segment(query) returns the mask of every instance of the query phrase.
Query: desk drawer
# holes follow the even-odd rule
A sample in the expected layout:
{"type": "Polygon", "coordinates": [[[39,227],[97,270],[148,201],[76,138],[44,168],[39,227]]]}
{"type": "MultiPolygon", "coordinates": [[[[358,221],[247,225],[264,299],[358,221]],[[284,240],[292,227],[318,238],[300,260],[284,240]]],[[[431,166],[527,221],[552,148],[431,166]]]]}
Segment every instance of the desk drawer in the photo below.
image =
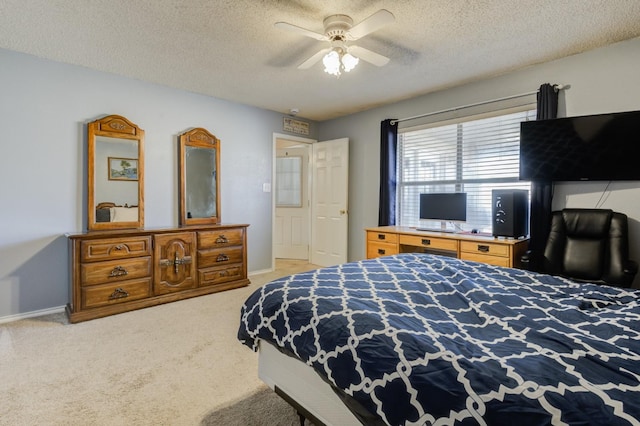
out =
{"type": "Polygon", "coordinates": [[[460,258],[464,260],[468,260],[473,261],[480,262],[493,265],[507,267],[511,267],[510,263],[510,259],[507,257],[494,256],[481,254],[476,253],[462,252],[460,258]]]}
{"type": "Polygon", "coordinates": [[[367,241],[371,242],[392,243],[393,244],[397,243],[398,239],[398,234],[392,233],[379,232],[371,231],[367,231],[367,241]]]}
{"type": "Polygon", "coordinates": [[[486,255],[504,257],[509,257],[509,246],[504,244],[488,243],[483,242],[461,241],[460,246],[461,252],[468,253],[474,253],[482,255],[486,255]]]}
{"type": "Polygon", "coordinates": [[[412,246],[457,252],[458,246],[458,242],[454,239],[450,239],[427,236],[400,235],[400,244],[412,246]]]}
{"type": "Polygon", "coordinates": [[[367,259],[376,258],[382,256],[386,256],[396,254],[398,254],[398,249],[396,243],[391,243],[372,241],[368,241],[367,246],[367,259]]]}

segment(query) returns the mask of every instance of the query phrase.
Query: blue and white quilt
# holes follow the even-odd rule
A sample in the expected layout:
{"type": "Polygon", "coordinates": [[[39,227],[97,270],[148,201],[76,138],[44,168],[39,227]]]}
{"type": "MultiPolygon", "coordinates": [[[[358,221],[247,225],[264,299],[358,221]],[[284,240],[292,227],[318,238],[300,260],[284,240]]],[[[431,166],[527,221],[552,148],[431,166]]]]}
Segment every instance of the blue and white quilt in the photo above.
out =
{"type": "Polygon", "coordinates": [[[492,425],[640,425],[640,291],[573,282],[557,277],[428,254],[400,254],[330,267],[277,279],[255,291],[243,305],[238,339],[255,350],[259,339],[266,340],[310,365],[342,394],[373,415],[378,422],[393,425],[487,424],[492,425]]]}

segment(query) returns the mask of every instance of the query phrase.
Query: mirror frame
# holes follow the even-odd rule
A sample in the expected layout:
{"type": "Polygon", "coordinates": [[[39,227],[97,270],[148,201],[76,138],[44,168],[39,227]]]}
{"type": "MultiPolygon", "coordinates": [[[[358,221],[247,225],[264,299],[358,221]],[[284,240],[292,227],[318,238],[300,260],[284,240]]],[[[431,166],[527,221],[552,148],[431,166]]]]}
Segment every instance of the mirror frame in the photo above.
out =
{"type": "Polygon", "coordinates": [[[87,124],[88,130],[87,137],[88,149],[87,158],[88,200],[87,204],[88,222],[87,226],[88,230],[101,230],[122,229],[143,228],[144,224],[144,131],[124,117],[117,115],[110,115],[87,124]],[[136,141],[138,145],[138,220],[123,222],[96,222],[95,176],[96,138],[100,136],[136,141]]]}
{"type": "Polygon", "coordinates": [[[221,215],[220,202],[220,140],[204,128],[195,128],[184,133],[179,136],[179,191],[180,213],[179,217],[181,226],[193,225],[216,224],[220,222],[221,215]],[[186,197],[186,175],[187,171],[186,164],[186,151],[187,147],[191,147],[212,149],[216,151],[216,177],[215,181],[216,185],[216,202],[216,215],[202,218],[189,218],[187,214],[186,197]]]}

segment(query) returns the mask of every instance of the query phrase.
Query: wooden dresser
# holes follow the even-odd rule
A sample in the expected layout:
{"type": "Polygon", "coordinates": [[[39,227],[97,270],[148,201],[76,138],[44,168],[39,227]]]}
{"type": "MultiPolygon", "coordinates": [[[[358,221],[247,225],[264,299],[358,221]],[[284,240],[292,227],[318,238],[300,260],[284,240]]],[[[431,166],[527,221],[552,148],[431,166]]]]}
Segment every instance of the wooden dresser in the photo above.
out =
{"type": "Polygon", "coordinates": [[[210,225],[150,230],[93,231],[81,234],[68,235],[70,252],[71,301],[67,306],[67,312],[72,323],[78,322],[248,285],[247,272],[246,230],[248,225],[210,225]]]}
{"type": "Polygon", "coordinates": [[[449,233],[418,231],[414,228],[395,226],[385,226],[366,229],[366,238],[367,258],[410,252],[419,252],[439,254],[452,256],[462,259],[476,261],[501,266],[517,268],[521,266],[520,258],[528,248],[528,239],[507,239],[468,233],[449,233]]]}

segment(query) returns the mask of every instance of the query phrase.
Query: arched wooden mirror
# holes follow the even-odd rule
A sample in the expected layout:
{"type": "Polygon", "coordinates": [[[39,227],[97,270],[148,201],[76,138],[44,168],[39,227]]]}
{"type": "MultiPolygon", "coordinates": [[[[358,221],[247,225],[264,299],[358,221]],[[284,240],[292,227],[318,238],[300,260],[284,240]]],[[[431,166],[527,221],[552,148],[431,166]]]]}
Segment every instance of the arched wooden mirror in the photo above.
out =
{"type": "Polygon", "coordinates": [[[139,228],[144,227],[144,131],[122,116],[111,115],[88,124],[88,230],[95,230],[139,228]]]}
{"type": "Polygon", "coordinates": [[[180,210],[180,225],[188,225],[215,224],[220,222],[220,141],[212,134],[203,128],[195,128],[179,136],[180,210]]]}

